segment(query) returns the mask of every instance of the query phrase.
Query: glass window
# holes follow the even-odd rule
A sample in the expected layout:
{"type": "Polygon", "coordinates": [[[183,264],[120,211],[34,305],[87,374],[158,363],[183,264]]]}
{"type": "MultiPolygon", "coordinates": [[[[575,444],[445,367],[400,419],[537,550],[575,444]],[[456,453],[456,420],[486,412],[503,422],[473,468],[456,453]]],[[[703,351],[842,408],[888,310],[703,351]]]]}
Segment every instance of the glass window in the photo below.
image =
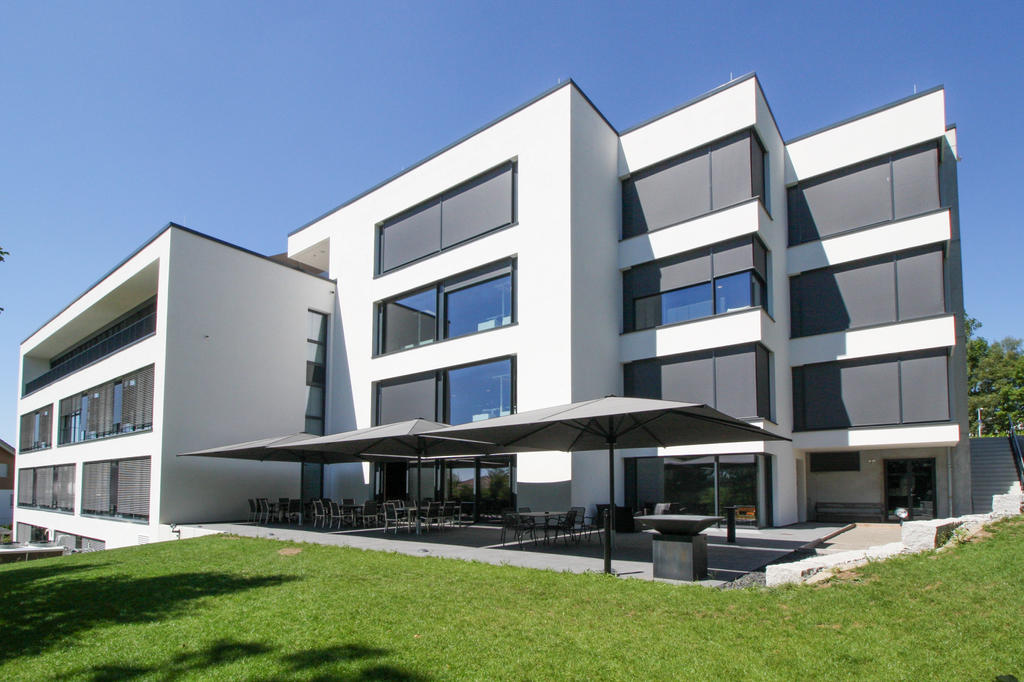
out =
{"type": "Polygon", "coordinates": [[[744,272],[715,279],[715,312],[719,314],[761,304],[760,287],[755,291],[755,285],[756,279],[751,272],[744,272]]]}
{"type": "Polygon", "coordinates": [[[324,434],[325,399],[326,367],[326,353],[328,322],[327,315],[310,310],[307,314],[307,358],[305,383],[307,388],[304,429],[306,433],[320,435],[324,434]]]}
{"type": "Polygon", "coordinates": [[[122,420],[123,404],[123,382],[116,382],[113,388],[113,403],[112,422],[114,425],[115,433],[120,432],[120,425],[122,420]]]}
{"type": "Polygon", "coordinates": [[[384,339],[383,348],[384,353],[411,348],[433,342],[437,335],[437,292],[435,287],[384,303],[383,335],[384,339]]]}
{"type": "Polygon", "coordinates": [[[511,275],[507,274],[497,278],[450,292],[445,295],[446,325],[445,337],[449,338],[512,324],[512,286],[511,275]]]}
{"type": "Polygon", "coordinates": [[[712,315],[711,285],[707,283],[667,292],[661,295],[662,324],[668,324],[712,315]]]}
{"type": "Polygon", "coordinates": [[[504,360],[450,370],[448,374],[447,409],[448,423],[455,424],[477,421],[510,414],[512,398],[511,389],[511,359],[504,360]]]}

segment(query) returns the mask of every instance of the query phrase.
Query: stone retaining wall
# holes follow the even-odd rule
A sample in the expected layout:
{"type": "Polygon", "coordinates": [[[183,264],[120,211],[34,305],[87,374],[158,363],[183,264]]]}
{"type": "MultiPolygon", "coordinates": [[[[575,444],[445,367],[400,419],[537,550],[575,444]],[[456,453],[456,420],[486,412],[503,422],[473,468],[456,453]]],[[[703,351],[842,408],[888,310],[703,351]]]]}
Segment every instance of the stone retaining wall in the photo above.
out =
{"type": "Polygon", "coordinates": [[[903,522],[901,542],[833,554],[816,556],[790,563],[773,565],[766,567],[766,583],[769,587],[785,584],[807,582],[822,578],[823,572],[853,568],[875,560],[880,560],[899,554],[919,552],[937,548],[945,544],[957,529],[963,527],[971,535],[986,524],[1003,517],[1021,514],[1024,509],[1024,494],[1013,493],[993,496],[993,509],[991,513],[922,521],[903,522]]]}

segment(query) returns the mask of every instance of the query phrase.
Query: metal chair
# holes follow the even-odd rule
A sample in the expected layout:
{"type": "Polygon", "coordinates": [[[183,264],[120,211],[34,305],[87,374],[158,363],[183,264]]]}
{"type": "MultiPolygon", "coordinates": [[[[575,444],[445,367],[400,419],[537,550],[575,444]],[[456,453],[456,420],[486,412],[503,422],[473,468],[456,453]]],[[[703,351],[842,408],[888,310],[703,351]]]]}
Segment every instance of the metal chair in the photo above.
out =
{"type": "Polygon", "coordinates": [[[443,520],[441,513],[441,503],[431,501],[427,505],[426,511],[420,510],[419,515],[420,520],[427,525],[427,530],[429,531],[432,525],[436,524],[441,527],[443,520]]]}
{"type": "Polygon", "coordinates": [[[300,499],[289,499],[287,505],[285,515],[284,514],[285,521],[290,521],[294,520],[295,523],[301,523],[302,519],[302,503],[300,499]]]}
{"type": "Polygon", "coordinates": [[[568,544],[569,539],[574,539],[577,510],[571,507],[568,512],[554,523],[546,527],[554,530],[554,541],[557,541],[559,534],[561,533],[566,544],[568,544]]]}
{"type": "Polygon", "coordinates": [[[267,498],[257,498],[258,511],[257,522],[264,524],[269,522],[270,512],[270,505],[267,498]]]}
{"type": "Polygon", "coordinates": [[[254,498],[248,498],[249,511],[248,522],[256,522],[258,515],[258,509],[256,501],[254,498]]]}
{"type": "Polygon", "coordinates": [[[325,527],[328,519],[327,513],[323,503],[320,499],[315,499],[313,502],[313,525],[315,528],[318,522],[325,527]]]}
{"type": "Polygon", "coordinates": [[[379,525],[380,510],[379,510],[376,502],[372,501],[366,501],[363,506],[362,510],[358,511],[358,522],[367,528],[371,522],[374,526],[379,525]]]}
{"type": "Polygon", "coordinates": [[[410,524],[407,515],[404,519],[398,514],[398,509],[394,503],[386,502],[384,505],[384,532],[387,533],[390,528],[394,528],[395,534],[397,537],[398,528],[403,525],[409,530],[410,524]]]}
{"type": "Polygon", "coordinates": [[[333,527],[336,519],[338,526],[338,528],[341,529],[345,516],[342,508],[337,502],[331,501],[327,504],[330,510],[330,527],[333,527]]]}

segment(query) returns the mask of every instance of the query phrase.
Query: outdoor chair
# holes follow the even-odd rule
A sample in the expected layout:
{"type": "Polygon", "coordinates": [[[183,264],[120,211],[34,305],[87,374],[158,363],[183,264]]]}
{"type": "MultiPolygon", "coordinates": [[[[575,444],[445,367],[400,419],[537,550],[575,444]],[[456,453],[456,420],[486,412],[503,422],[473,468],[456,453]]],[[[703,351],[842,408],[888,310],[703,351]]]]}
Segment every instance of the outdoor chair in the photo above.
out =
{"type": "Polygon", "coordinates": [[[560,533],[567,545],[570,539],[579,540],[574,537],[576,522],[576,518],[577,512],[575,508],[570,508],[567,513],[553,524],[549,524],[546,528],[545,535],[545,539],[547,536],[547,529],[552,529],[554,532],[554,541],[557,541],[560,533]]]}
{"type": "Polygon", "coordinates": [[[340,530],[345,519],[345,515],[342,507],[337,504],[337,502],[331,501],[328,504],[330,511],[330,527],[334,526],[336,520],[340,530]]]}
{"type": "Polygon", "coordinates": [[[365,527],[375,526],[379,525],[380,510],[379,510],[376,502],[370,501],[366,501],[363,506],[362,510],[358,511],[358,522],[360,523],[365,527]]]}
{"type": "Polygon", "coordinates": [[[289,498],[283,497],[279,498],[275,508],[275,517],[279,522],[283,522],[287,513],[289,501],[289,498]]]}
{"type": "Polygon", "coordinates": [[[256,522],[258,515],[258,509],[255,498],[248,498],[249,512],[248,522],[256,522]]]}
{"type": "Polygon", "coordinates": [[[456,525],[459,507],[458,503],[454,501],[444,501],[443,506],[442,515],[445,521],[452,527],[456,525]]]}
{"type": "Polygon", "coordinates": [[[571,507],[570,511],[575,510],[576,514],[575,520],[576,524],[575,532],[578,543],[585,534],[589,541],[595,528],[592,523],[592,519],[588,520],[585,507],[580,506],[578,507],[571,507]]]}
{"type": "Polygon", "coordinates": [[[437,502],[428,502],[425,512],[422,509],[419,514],[420,520],[427,525],[428,531],[434,523],[441,526],[443,519],[441,515],[441,504],[437,502]]]}
{"type": "Polygon", "coordinates": [[[404,519],[399,515],[398,507],[393,503],[386,502],[384,505],[384,532],[387,533],[390,528],[394,528],[395,535],[397,536],[398,528],[403,525],[409,531],[410,525],[407,515],[404,519]]]}
{"type": "Polygon", "coordinates": [[[302,519],[302,503],[300,499],[288,499],[286,510],[284,517],[286,522],[291,522],[293,519],[295,523],[300,523],[302,519]]]}
{"type": "Polygon", "coordinates": [[[315,528],[318,522],[323,526],[326,526],[328,518],[323,502],[316,498],[313,502],[313,525],[315,528]]]}
{"type": "Polygon", "coordinates": [[[265,523],[269,522],[270,512],[270,505],[267,498],[257,498],[258,511],[257,522],[265,524],[265,523]]]}

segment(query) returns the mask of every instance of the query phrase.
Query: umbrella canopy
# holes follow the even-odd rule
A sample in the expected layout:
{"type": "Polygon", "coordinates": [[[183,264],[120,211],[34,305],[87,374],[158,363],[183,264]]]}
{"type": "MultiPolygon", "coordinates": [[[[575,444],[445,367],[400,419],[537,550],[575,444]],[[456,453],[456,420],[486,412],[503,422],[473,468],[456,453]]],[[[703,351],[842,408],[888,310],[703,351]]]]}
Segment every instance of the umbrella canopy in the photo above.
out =
{"type": "Polygon", "coordinates": [[[317,462],[321,461],[317,455],[310,453],[314,457],[310,458],[295,449],[300,443],[318,437],[312,434],[304,433],[297,433],[284,436],[277,436],[232,444],[196,451],[178,454],[178,456],[193,456],[240,459],[263,461],[282,461],[286,462],[307,461],[317,462]],[[269,445],[280,445],[278,449],[270,449],[269,445]]]}
{"type": "MultiPolygon", "coordinates": [[[[463,439],[431,439],[423,437],[422,433],[447,428],[447,424],[420,419],[394,423],[335,434],[302,441],[301,449],[310,453],[321,455],[326,463],[348,461],[353,458],[368,459],[416,459],[418,468],[423,456],[482,455],[509,451],[488,442],[482,442],[463,439]]],[[[421,506],[421,476],[417,474],[417,507],[421,506]]],[[[268,449],[289,448],[288,444],[273,444],[268,449]]],[[[420,533],[420,520],[417,514],[417,533],[420,533]]],[[[534,450],[538,448],[524,448],[524,450],[534,450]]]]}
{"type": "MultiPolygon", "coordinates": [[[[429,437],[467,439],[490,442],[503,451],[522,451],[539,449],[569,452],[607,449],[609,458],[609,501],[608,528],[614,523],[614,447],[634,448],[786,439],[727,415],[705,405],[650,399],[610,396],[604,398],[529,411],[479,422],[453,426],[429,433],[429,437]]],[[[604,572],[611,573],[611,533],[605,533],[604,572]]]]}

